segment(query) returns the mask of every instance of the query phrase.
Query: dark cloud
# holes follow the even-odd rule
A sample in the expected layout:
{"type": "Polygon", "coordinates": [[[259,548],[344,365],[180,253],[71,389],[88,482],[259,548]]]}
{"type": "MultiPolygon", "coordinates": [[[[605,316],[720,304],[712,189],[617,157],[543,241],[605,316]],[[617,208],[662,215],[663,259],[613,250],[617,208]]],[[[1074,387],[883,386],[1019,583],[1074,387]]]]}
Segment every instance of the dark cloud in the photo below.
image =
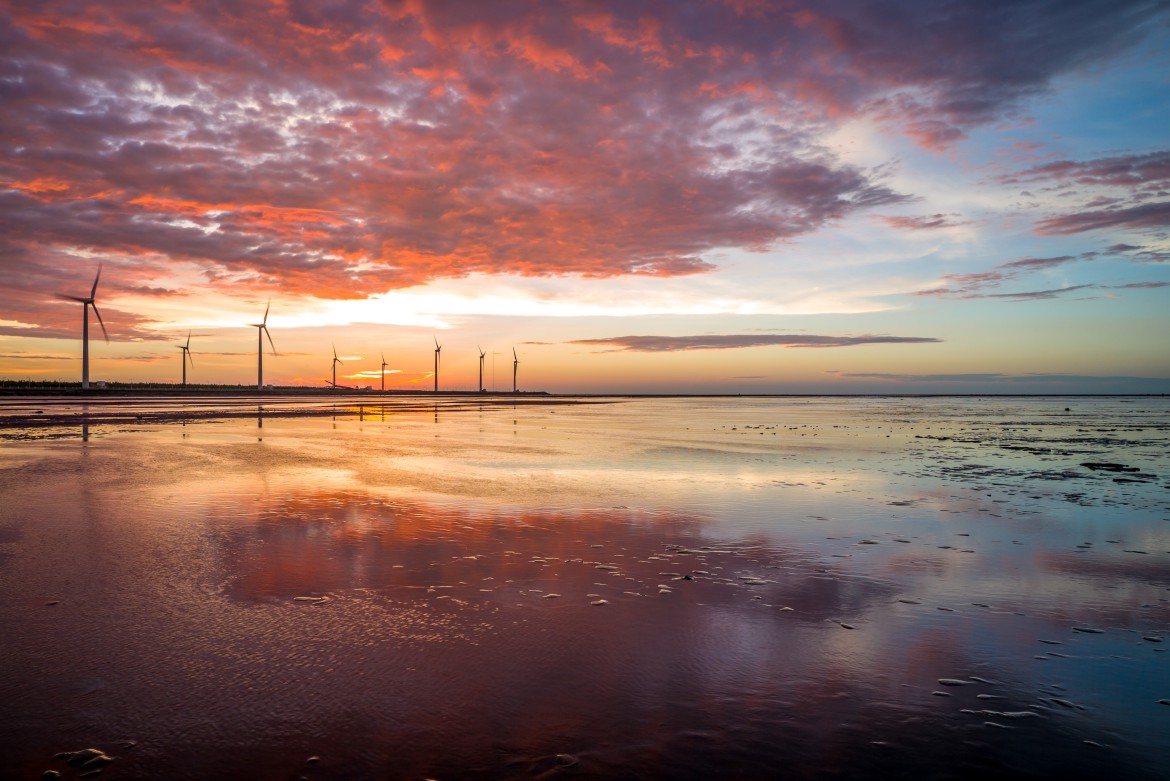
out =
{"type": "Polygon", "coordinates": [[[75,356],[49,355],[42,355],[19,353],[13,353],[11,354],[0,354],[0,359],[21,360],[76,360],[75,356]]]}
{"type": "Polygon", "coordinates": [[[934,338],[867,335],[853,337],[812,335],[751,335],[663,336],[629,336],[575,340],[571,344],[591,345],[609,347],[614,351],[651,352],[666,352],[696,350],[734,349],[751,347],[778,346],[790,348],[822,348],[852,346],[868,344],[897,344],[938,343],[943,340],[934,338]]]}
{"type": "Polygon", "coordinates": [[[954,373],[950,374],[850,373],[833,372],[843,377],[885,380],[896,382],[950,382],[959,383],[982,382],[1009,383],[1057,383],[1074,382],[1097,383],[1136,382],[1167,383],[1167,378],[1132,376],[1061,374],[954,373]]]}
{"type": "Polygon", "coordinates": [[[988,298],[995,298],[1015,300],[1019,301],[1030,300],[1047,300],[1057,298],[1066,293],[1086,289],[1091,289],[1097,287],[1096,285],[1086,284],[1053,289],[1013,293],[985,294],[979,297],[988,298]]]}
{"type": "Polygon", "coordinates": [[[1170,227],[1170,201],[1163,201],[1122,208],[1081,211],[1044,219],[1037,223],[1038,232],[1045,235],[1066,235],[1095,230],[1113,228],[1128,228],[1145,229],[1170,227]]]}
{"type": "Polygon", "coordinates": [[[1054,161],[1033,167],[1001,179],[1005,183],[1016,184],[1046,181],[1068,181],[1087,186],[1119,187],[1132,189],[1138,186],[1152,184],[1159,185],[1170,184],[1170,150],[1142,154],[1124,155],[1079,162],[1067,160],[1054,161]]]}
{"type": "Polygon", "coordinates": [[[1058,256],[1049,258],[1026,258],[1001,264],[998,268],[1034,270],[1041,270],[1051,268],[1069,263],[1077,260],[1078,258],[1074,256],[1058,256]]]}
{"type": "Polygon", "coordinates": [[[1154,289],[1166,287],[1170,287],[1170,282],[1154,281],[1148,281],[1146,282],[1139,282],[1110,286],[1114,289],[1154,289]]]}
{"type": "MultiPolygon", "coordinates": [[[[0,10],[0,264],[49,267],[75,249],[121,264],[191,262],[211,281],[345,299],[472,273],[676,276],[708,271],[704,254],[719,248],[759,249],[821,228],[854,213],[907,201],[875,171],[848,165],[816,146],[817,134],[832,117],[867,115],[936,149],[962,138],[969,129],[1008,118],[1065,72],[1100,63],[1138,42],[1167,8],[1160,2],[1067,0],[856,3],[846,0],[758,5],[751,14],[719,2],[408,2],[154,4],[109,0],[60,4],[10,3],[0,10]]],[[[125,291],[166,297],[174,291],[136,275],[125,291]]],[[[1137,161],[1128,173],[1092,172],[1097,177],[1156,176],[1157,161],[1137,161]]],[[[25,274],[25,294],[49,295],[58,281],[25,274]]],[[[952,215],[932,215],[897,225],[917,229],[946,226],[952,215]]],[[[49,310],[27,305],[19,320],[40,323],[49,310]]]]}
{"type": "Polygon", "coordinates": [[[957,214],[949,214],[935,213],[937,214],[912,217],[906,216],[875,215],[875,218],[884,222],[891,227],[908,230],[920,230],[953,227],[968,224],[963,221],[956,220],[957,214]]]}

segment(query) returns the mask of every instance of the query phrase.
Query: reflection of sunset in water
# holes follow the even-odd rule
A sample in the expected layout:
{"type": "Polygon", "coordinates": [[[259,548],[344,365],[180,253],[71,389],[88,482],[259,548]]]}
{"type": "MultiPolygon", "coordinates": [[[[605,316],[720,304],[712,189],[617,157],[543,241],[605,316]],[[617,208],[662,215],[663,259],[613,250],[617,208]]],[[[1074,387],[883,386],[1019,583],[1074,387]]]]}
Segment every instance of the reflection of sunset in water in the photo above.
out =
{"type": "MultiPolygon", "coordinates": [[[[95,746],[117,756],[110,778],[523,778],[579,775],[612,778],[773,778],[780,767],[792,778],[1150,777],[1166,755],[1160,698],[1170,581],[1160,484],[1113,483],[1076,466],[1087,459],[999,450],[999,430],[959,415],[949,432],[972,440],[921,441],[913,402],[890,401],[889,412],[837,402],[837,417],[780,402],[743,401],[740,405],[658,400],[642,404],[483,408],[402,410],[382,421],[366,413],[265,419],[262,439],[251,418],[184,425],[97,424],[89,441],[53,439],[0,447],[0,585],[5,657],[0,768],[35,778],[58,752],[95,746]]],[[[1149,445],[1107,455],[1159,470],[1153,426],[1149,445]]]]}

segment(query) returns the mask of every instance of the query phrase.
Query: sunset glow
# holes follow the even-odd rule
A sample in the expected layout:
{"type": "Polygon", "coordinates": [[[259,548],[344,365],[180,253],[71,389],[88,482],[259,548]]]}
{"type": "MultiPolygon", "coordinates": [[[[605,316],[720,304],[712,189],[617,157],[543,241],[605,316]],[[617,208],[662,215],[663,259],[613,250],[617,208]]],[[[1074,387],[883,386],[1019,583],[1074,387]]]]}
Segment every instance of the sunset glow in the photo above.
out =
{"type": "Polygon", "coordinates": [[[1170,13],[1161,2],[758,2],[751,0],[592,2],[275,2],[0,2],[0,379],[81,380],[81,306],[56,296],[86,296],[101,266],[97,302],[110,342],[90,315],[90,374],[96,380],[179,382],[183,342],[191,331],[190,383],[255,384],[257,323],[271,299],[269,326],[277,355],[264,355],[265,382],[324,386],[335,344],[347,385],[379,387],[384,354],[386,388],[431,388],[434,337],[443,343],[440,389],[474,390],[481,345],[496,389],[511,390],[512,349],[519,353],[521,388],[554,392],[849,393],[1170,393],[1170,145],[1170,13]]]}

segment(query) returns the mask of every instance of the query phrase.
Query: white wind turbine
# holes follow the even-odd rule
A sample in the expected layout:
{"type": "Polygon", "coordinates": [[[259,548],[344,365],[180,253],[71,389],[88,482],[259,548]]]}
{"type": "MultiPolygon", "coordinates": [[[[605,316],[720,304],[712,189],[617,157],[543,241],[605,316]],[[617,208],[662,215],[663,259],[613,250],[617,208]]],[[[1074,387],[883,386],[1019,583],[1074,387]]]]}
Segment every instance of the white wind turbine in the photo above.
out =
{"type": "Polygon", "coordinates": [[[96,292],[100,278],[102,267],[100,263],[89,297],[81,297],[64,294],[57,294],[57,298],[83,303],[83,356],[82,379],[82,389],[89,389],[89,351],[88,336],[89,332],[88,319],[88,310],[92,307],[101,327],[105,341],[109,342],[108,335],[95,302],[96,292]]]}
{"type": "Polygon", "coordinates": [[[477,344],[477,348],[479,351],[479,375],[478,392],[484,392],[485,389],[483,383],[484,362],[486,353],[477,344]]]}
{"type": "Polygon", "coordinates": [[[439,381],[439,370],[441,346],[437,341],[437,336],[435,339],[434,364],[434,390],[437,394],[439,381]]]}
{"type": "Polygon", "coordinates": [[[336,365],[343,362],[338,358],[335,345],[333,345],[332,381],[332,385],[335,390],[337,388],[336,377],[336,365]]]}
{"type": "Polygon", "coordinates": [[[258,390],[263,390],[263,337],[267,336],[271,346],[273,356],[277,355],[276,351],[266,324],[271,302],[269,301],[261,324],[248,324],[252,327],[258,327],[258,379],[257,386],[258,390]]]}
{"type": "Polygon", "coordinates": [[[189,332],[185,346],[180,344],[177,348],[183,351],[182,366],[182,385],[186,387],[187,381],[187,363],[189,360],[193,369],[193,359],[191,355],[190,348],[191,333],[189,332]]]}
{"type": "Polygon", "coordinates": [[[516,393],[517,391],[517,376],[519,360],[513,347],[514,362],[513,381],[513,392],[516,393]]]}
{"type": "Polygon", "coordinates": [[[384,352],[381,355],[381,392],[385,392],[385,370],[388,365],[384,358],[384,352]]]}

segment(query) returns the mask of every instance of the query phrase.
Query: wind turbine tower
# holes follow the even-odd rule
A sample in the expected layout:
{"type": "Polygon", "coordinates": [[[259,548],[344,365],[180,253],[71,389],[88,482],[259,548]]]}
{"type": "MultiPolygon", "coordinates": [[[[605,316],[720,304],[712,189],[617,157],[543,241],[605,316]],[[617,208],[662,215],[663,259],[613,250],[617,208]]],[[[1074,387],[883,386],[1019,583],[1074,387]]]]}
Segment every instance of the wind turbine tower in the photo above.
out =
{"type": "Polygon", "coordinates": [[[277,355],[276,351],[269,332],[266,325],[267,318],[270,307],[270,299],[269,301],[261,324],[248,324],[252,327],[258,327],[258,376],[257,389],[263,391],[263,337],[267,336],[271,346],[273,356],[277,355]]]}
{"type": "Polygon", "coordinates": [[[434,390],[437,394],[439,381],[439,371],[441,346],[437,341],[437,336],[435,339],[434,364],[434,390]]]}
{"type": "Polygon", "coordinates": [[[514,360],[513,383],[513,392],[516,393],[517,391],[517,377],[519,360],[513,347],[514,360]]]}
{"type": "Polygon", "coordinates": [[[384,352],[381,355],[381,392],[385,392],[385,370],[387,365],[388,365],[384,358],[384,352]]]}
{"type": "Polygon", "coordinates": [[[189,332],[188,337],[185,345],[178,346],[178,349],[183,350],[182,367],[182,385],[186,387],[187,381],[187,363],[189,360],[193,369],[193,359],[191,355],[190,348],[191,333],[189,332]]]}
{"type": "Polygon", "coordinates": [[[81,297],[64,294],[58,294],[57,298],[83,303],[83,356],[82,379],[82,389],[89,389],[89,379],[88,310],[92,307],[101,327],[105,341],[109,342],[108,335],[98,309],[95,302],[96,292],[102,268],[100,264],[89,297],[81,297]]]}
{"type": "Polygon", "coordinates": [[[333,352],[332,375],[332,385],[335,390],[337,388],[336,377],[336,366],[340,363],[344,363],[338,358],[336,350],[335,345],[333,345],[333,352]]]}
{"type": "Polygon", "coordinates": [[[484,362],[486,353],[477,344],[477,348],[479,351],[479,375],[478,392],[484,392],[485,390],[483,382],[484,362]]]}

